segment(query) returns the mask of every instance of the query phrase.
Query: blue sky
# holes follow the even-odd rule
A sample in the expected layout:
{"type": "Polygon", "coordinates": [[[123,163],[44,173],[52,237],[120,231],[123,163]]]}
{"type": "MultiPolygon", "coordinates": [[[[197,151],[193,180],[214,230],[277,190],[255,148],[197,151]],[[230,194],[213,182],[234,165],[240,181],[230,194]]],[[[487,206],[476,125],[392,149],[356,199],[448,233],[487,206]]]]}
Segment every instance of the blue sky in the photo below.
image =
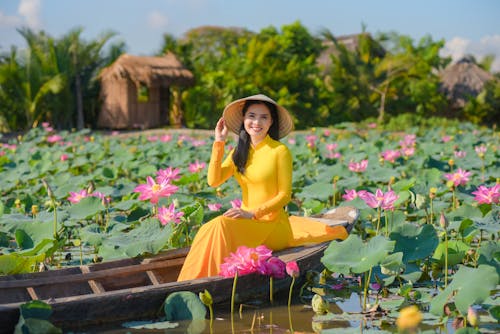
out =
{"type": "Polygon", "coordinates": [[[288,0],[9,0],[2,0],[0,4],[0,51],[9,50],[11,45],[24,46],[24,41],[15,29],[26,25],[37,30],[43,30],[53,37],[59,37],[76,27],[83,27],[83,38],[91,39],[110,29],[118,34],[113,40],[123,40],[127,45],[129,53],[139,55],[152,55],[161,48],[163,33],[169,33],[179,37],[189,29],[205,25],[243,27],[256,32],[267,26],[280,27],[298,20],[314,34],[326,28],[336,35],[360,33],[363,23],[369,33],[394,31],[411,36],[415,41],[428,34],[435,40],[445,39],[446,43],[442,53],[457,59],[467,53],[473,54],[480,59],[487,54],[496,54],[495,70],[500,71],[500,1],[495,0],[288,0]]]}

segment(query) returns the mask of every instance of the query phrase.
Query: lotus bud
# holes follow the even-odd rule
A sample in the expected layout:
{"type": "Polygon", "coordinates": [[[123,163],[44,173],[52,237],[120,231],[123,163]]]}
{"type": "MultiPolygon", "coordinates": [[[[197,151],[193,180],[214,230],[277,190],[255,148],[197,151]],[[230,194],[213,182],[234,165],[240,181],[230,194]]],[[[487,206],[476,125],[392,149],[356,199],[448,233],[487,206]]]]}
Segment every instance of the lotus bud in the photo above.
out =
{"type": "Polygon", "coordinates": [[[438,188],[432,187],[431,187],[429,191],[429,198],[434,199],[436,197],[437,189],[438,188]]]}
{"type": "Polygon", "coordinates": [[[39,213],[39,206],[37,205],[32,205],[31,210],[32,215],[35,216],[39,213]]]}
{"type": "Polygon", "coordinates": [[[320,295],[316,294],[315,294],[312,299],[311,303],[313,311],[318,315],[322,315],[328,313],[329,311],[329,305],[328,301],[324,300],[320,295]]]}
{"type": "Polygon", "coordinates": [[[87,189],[87,193],[90,194],[92,194],[93,193],[95,189],[95,186],[92,180],[91,182],[90,180],[89,185],[87,189]]]}
{"type": "Polygon", "coordinates": [[[297,278],[300,276],[300,271],[296,261],[292,261],[287,263],[286,264],[286,271],[288,275],[292,277],[297,278]]]}
{"type": "Polygon", "coordinates": [[[454,163],[454,160],[453,159],[449,159],[448,163],[450,167],[453,167],[454,163]]]}
{"type": "Polygon", "coordinates": [[[409,330],[417,328],[420,323],[422,319],[422,315],[420,311],[417,306],[413,305],[404,308],[401,310],[398,318],[396,322],[397,327],[400,331],[409,330]]]}
{"type": "Polygon", "coordinates": [[[14,202],[16,208],[21,208],[22,201],[21,203],[21,201],[18,197],[14,202]]]}
{"type": "Polygon", "coordinates": [[[45,179],[43,179],[41,180],[43,184],[46,189],[48,195],[51,199],[54,198],[54,195],[51,188],[48,184],[45,179]]]}
{"type": "Polygon", "coordinates": [[[467,315],[467,319],[469,323],[472,327],[477,328],[479,325],[479,318],[477,312],[473,307],[469,306],[467,315]]]}
{"type": "Polygon", "coordinates": [[[335,175],[333,178],[333,182],[335,183],[341,178],[337,175],[335,175]]]}
{"type": "Polygon", "coordinates": [[[445,213],[441,212],[439,223],[440,225],[443,229],[447,229],[448,225],[449,225],[448,220],[444,214],[445,213]]]}
{"type": "Polygon", "coordinates": [[[204,291],[199,293],[199,297],[203,304],[207,306],[209,306],[213,304],[213,300],[211,295],[208,290],[205,289],[204,291]]]}

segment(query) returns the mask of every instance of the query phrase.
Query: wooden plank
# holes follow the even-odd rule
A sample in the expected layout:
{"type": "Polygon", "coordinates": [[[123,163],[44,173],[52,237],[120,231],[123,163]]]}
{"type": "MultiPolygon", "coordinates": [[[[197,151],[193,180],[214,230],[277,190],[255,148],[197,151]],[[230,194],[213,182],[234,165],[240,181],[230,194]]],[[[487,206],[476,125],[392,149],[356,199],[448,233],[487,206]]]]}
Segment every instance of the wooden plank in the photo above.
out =
{"type": "MultiPolygon", "coordinates": [[[[105,292],[105,290],[101,283],[95,280],[91,280],[93,279],[87,281],[94,294],[100,294],[105,292]]],[[[90,270],[88,266],[87,265],[84,265],[80,266],[82,273],[86,274],[90,273],[90,270]]]]}
{"type": "Polygon", "coordinates": [[[148,277],[153,285],[159,285],[160,283],[160,281],[154,272],[150,270],[149,270],[146,272],[148,277]]]}
{"type": "Polygon", "coordinates": [[[32,300],[39,300],[39,298],[36,293],[33,287],[27,287],[26,289],[32,300]]]}
{"type": "Polygon", "coordinates": [[[115,268],[80,274],[73,274],[65,276],[51,277],[46,277],[38,279],[33,279],[9,281],[4,281],[0,282],[0,289],[32,287],[38,286],[60,284],[68,284],[76,282],[81,282],[125,275],[157,269],[170,267],[171,266],[178,266],[183,264],[185,259],[183,258],[170,259],[165,261],[161,261],[149,263],[145,263],[123,267],[115,268]]]}

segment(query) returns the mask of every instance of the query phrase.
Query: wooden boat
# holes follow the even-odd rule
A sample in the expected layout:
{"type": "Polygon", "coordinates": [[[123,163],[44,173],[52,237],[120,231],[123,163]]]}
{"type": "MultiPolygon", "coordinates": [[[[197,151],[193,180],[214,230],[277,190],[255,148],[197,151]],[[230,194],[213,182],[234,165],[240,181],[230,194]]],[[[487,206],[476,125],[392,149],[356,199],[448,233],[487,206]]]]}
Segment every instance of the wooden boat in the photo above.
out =
{"type": "MultiPolygon", "coordinates": [[[[19,318],[19,305],[31,300],[41,300],[51,305],[53,310],[51,322],[65,331],[83,329],[90,326],[136,320],[156,319],[166,297],[172,292],[188,290],[197,293],[207,289],[212,295],[215,303],[228,302],[231,297],[233,279],[219,276],[179,282],[176,279],[188,252],[188,248],[167,251],[149,258],[133,258],[36,273],[12,275],[0,277],[0,333],[12,333],[19,318]]],[[[320,264],[320,259],[329,242],[318,244],[292,248],[272,253],[286,262],[297,261],[302,273],[317,268],[320,264]]],[[[269,293],[269,278],[257,273],[238,277],[237,292],[238,302],[269,293]]],[[[328,225],[344,225],[349,232],[358,217],[358,210],[351,207],[339,207],[314,218],[328,225]]],[[[275,281],[274,292],[288,288],[291,280],[287,278],[275,281]]]]}

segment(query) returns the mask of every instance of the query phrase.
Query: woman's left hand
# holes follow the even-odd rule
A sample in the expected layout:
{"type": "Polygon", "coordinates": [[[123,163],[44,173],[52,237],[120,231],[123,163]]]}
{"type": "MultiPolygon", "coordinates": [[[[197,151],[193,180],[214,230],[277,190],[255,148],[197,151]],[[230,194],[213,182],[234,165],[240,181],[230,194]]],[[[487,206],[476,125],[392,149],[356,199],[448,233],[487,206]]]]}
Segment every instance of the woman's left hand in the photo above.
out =
{"type": "Polygon", "coordinates": [[[241,218],[252,219],[254,216],[255,215],[251,212],[246,211],[241,209],[242,208],[232,208],[228,210],[223,214],[223,215],[227,217],[234,218],[241,218]]]}

